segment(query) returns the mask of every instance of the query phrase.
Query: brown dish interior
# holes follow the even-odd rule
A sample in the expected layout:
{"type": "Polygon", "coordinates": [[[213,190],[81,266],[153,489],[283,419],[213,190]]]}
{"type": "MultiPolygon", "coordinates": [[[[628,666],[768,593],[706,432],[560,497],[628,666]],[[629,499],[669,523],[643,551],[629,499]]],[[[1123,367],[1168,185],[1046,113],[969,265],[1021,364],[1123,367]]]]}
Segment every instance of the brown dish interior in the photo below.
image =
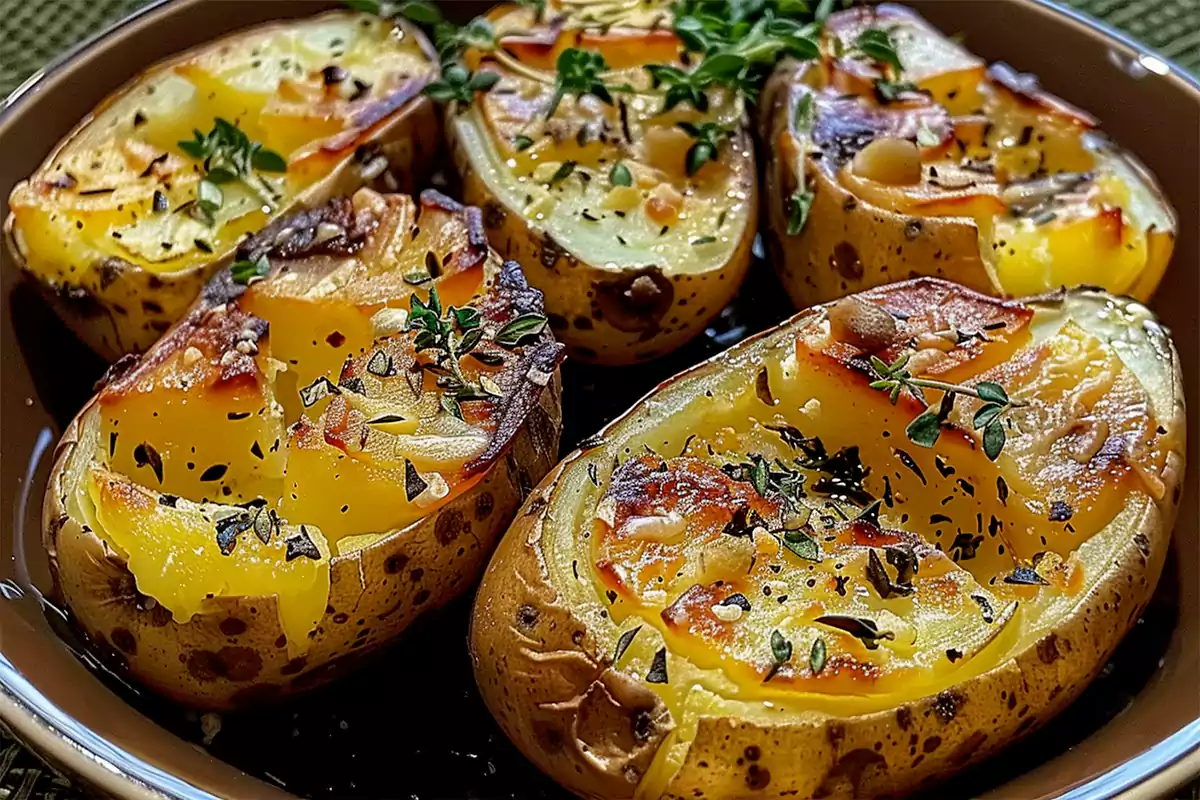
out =
{"type": "MultiPolygon", "coordinates": [[[[4,255],[0,274],[5,301],[0,340],[4,385],[0,418],[4,508],[12,521],[0,535],[0,611],[0,710],[10,725],[57,761],[122,794],[142,796],[148,784],[176,796],[268,796],[268,783],[308,797],[560,797],[564,793],[524,760],[496,727],[476,694],[464,644],[469,598],[454,604],[350,679],[290,704],[249,714],[227,716],[207,753],[191,746],[202,734],[195,714],[163,702],[97,665],[58,609],[37,599],[51,587],[39,536],[40,502],[53,445],[64,425],[86,400],[104,365],[71,337],[4,255]],[[63,713],[54,723],[77,747],[38,720],[63,713]],[[97,766],[96,757],[116,765],[116,773],[97,766]]],[[[1052,797],[1076,789],[1080,797],[1107,797],[1140,776],[1176,766],[1137,796],[1154,797],[1198,766],[1194,748],[1200,739],[1200,582],[1195,425],[1189,449],[1192,462],[1171,555],[1153,603],[1097,679],[1066,713],[1004,754],[934,790],[929,796],[1052,797]],[[1190,724],[1188,730],[1141,758],[1135,758],[1190,724]]],[[[1191,407],[1200,407],[1196,381],[1200,253],[1200,89],[1177,77],[1133,76],[1128,67],[1130,52],[1098,32],[1031,1],[979,0],[971,3],[914,2],[936,26],[965,33],[972,50],[1039,74],[1045,86],[1097,114],[1111,134],[1139,155],[1157,175],[1178,211],[1182,229],[1174,260],[1153,306],[1175,333],[1191,407]]],[[[256,0],[239,3],[233,16],[229,4],[186,0],[150,11],[46,78],[0,117],[0,196],[34,167],[86,109],[144,64],[237,27],[280,16],[314,13],[325,4],[284,5],[256,0]]],[[[607,369],[572,363],[564,367],[564,454],[664,378],[791,314],[769,269],[759,262],[739,296],[704,337],[666,359],[638,367],[607,369]]],[[[479,10],[473,3],[455,3],[454,14],[465,17],[479,10]]]]}

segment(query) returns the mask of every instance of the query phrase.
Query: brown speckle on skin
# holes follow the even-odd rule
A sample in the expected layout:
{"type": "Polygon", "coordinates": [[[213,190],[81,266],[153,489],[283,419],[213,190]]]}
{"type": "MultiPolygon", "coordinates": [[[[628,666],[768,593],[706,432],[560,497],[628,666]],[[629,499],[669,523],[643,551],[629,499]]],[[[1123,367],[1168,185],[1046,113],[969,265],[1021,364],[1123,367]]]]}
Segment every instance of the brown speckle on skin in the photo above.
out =
{"type": "Polygon", "coordinates": [[[564,740],[563,734],[558,729],[546,724],[535,724],[533,731],[535,740],[540,748],[548,755],[553,755],[563,750],[564,740]]]}
{"type": "Polygon", "coordinates": [[[770,774],[769,770],[756,764],[750,764],[747,770],[745,780],[747,787],[751,790],[757,791],[765,789],[770,783],[770,774]]]}
{"type": "Polygon", "coordinates": [[[445,546],[457,539],[460,534],[469,531],[470,523],[466,521],[462,512],[457,509],[446,509],[437,517],[434,530],[435,536],[439,544],[445,546]]]}
{"type": "Polygon", "coordinates": [[[1039,660],[1044,664],[1049,665],[1054,663],[1059,657],[1059,650],[1057,644],[1058,635],[1051,633],[1044,637],[1037,643],[1036,650],[1039,660]]]}
{"type": "Polygon", "coordinates": [[[475,517],[476,521],[484,521],[491,515],[494,508],[494,496],[489,492],[482,492],[478,497],[476,501],[475,512],[475,517]]]}
{"type": "Polygon", "coordinates": [[[117,627],[112,630],[111,635],[112,644],[125,653],[131,655],[136,655],[137,651],[137,640],[133,633],[128,629],[123,627],[117,627]]]}
{"type": "Polygon", "coordinates": [[[932,709],[942,723],[947,724],[955,718],[966,701],[965,696],[953,690],[947,690],[936,695],[932,702],[932,709]]]}
{"type": "Polygon", "coordinates": [[[912,711],[907,707],[902,707],[897,710],[896,715],[897,723],[901,730],[908,730],[912,722],[912,711]]]}
{"type": "Polygon", "coordinates": [[[537,608],[529,604],[524,604],[518,608],[516,615],[516,624],[519,629],[527,632],[533,630],[537,623],[540,614],[537,608]]]}
{"type": "Polygon", "coordinates": [[[384,571],[388,574],[396,574],[402,571],[408,563],[409,559],[407,555],[401,553],[389,556],[384,563],[384,571]]]}
{"type": "Polygon", "coordinates": [[[663,275],[660,267],[652,266],[623,272],[621,276],[612,280],[594,283],[593,316],[602,318],[618,330],[629,333],[653,333],[660,329],[662,320],[674,303],[674,284],[663,275]]]}
{"type": "Polygon", "coordinates": [[[192,677],[201,682],[209,682],[222,679],[238,682],[253,680],[261,672],[262,660],[258,653],[250,647],[226,646],[215,652],[207,650],[193,650],[187,657],[187,670],[192,677]]]}
{"type": "Polygon", "coordinates": [[[280,674],[285,676],[297,674],[303,670],[307,663],[307,656],[299,656],[288,661],[280,670],[280,674]]]}
{"type": "Polygon", "coordinates": [[[923,743],[922,748],[925,753],[931,753],[939,747],[942,741],[939,736],[931,736],[923,743]]]}
{"type": "Polygon", "coordinates": [[[221,621],[219,625],[219,629],[225,636],[234,637],[242,634],[247,630],[247,626],[245,622],[237,618],[230,617],[221,621]]]}
{"type": "Polygon", "coordinates": [[[835,246],[830,259],[830,265],[845,279],[851,281],[858,281],[863,277],[864,269],[858,253],[854,246],[848,242],[842,241],[835,246]]]}

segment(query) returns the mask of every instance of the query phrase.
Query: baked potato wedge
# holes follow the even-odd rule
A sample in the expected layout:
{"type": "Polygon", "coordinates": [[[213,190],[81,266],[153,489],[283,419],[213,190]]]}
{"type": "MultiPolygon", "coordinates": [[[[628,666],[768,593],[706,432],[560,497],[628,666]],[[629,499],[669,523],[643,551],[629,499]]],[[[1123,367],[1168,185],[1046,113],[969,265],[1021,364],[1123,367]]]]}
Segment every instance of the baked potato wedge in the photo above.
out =
{"type": "Polygon", "coordinates": [[[799,308],[885,283],[923,275],[948,278],[978,291],[1001,296],[1027,296],[1067,286],[1092,285],[1147,301],[1162,277],[1173,248],[1177,224],[1175,212],[1150,173],[1135,158],[1103,135],[1093,117],[1039,88],[1037,80],[1002,63],[989,66],[906,8],[887,4],[832,14],[823,31],[823,61],[784,64],[768,82],[761,108],[761,132],[770,154],[765,181],[773,265],[799,308]],[[855,44],[866,30],[888,31],[904,72],[870,61],[855,44]],[[811,204],[806,223],[791,213],[798,197],[811,204]]]}
{"type": "Polygon", "coordinates": [[[241,239],[289,210],[320,205],[329,198],[371,184],[390,190],[412,190],[412,173],[422,174],[438,146],[438,119],[422,88],[437,75],[436,59],[422,34],[410,26],[359,13],[333,12],[315,17],[260,26],[211,42],[150,67],[107,98],[57,145],[35,173],[12,190],[4,233],[16,263],[45,289],[60,316],[85,343],[110,360],[149,348],[189,307],[207,280],[231,259],[241,239]]]}
{"type": "Polygon", "coordinates": [[[470,645],[480,692],[507,734],[537,766],[579,795],[599,798],[894,797],[985,757],[1051,718],[1084,688],[1148,602],[1161,570],[1180,494],[1185,452],[1185,419],[1179,360],[1167,333],[1138,302],[1085,288],[1022,301],[1001,301],[946,282],[925,278],[878,288],[812,309],[668,381],[561,463],[530,496],[486,571],[474,608],[470,645]],[[997,453],[994,429],[1006,434],[997,453]]]}
{"type": "Polygon", "coordinates": [[[474,70],[499,75],[499,82],[467,107],[450,103],[444,124],[467,202],[483,207],[490,238],[503,256],[521,262],[531,283],[543,291],[554,332],[575,358],[605,364],[635,363],[668,353],[698,334],[735,294],[749,265],[756,223],[756,169],[742,100],[722,88],[709,90],[705,112],[684,101],[667,109],[663,89],[654,89],[647,65],[683,69],[683,48],[670,26],[670,6],[657,0],[632,7],[598,3],[550,3],[543,14],[531,6],[501,5],[488,15],[498,44],[490,51],[467,50],[466,61],[474,70]],[[609,96],[556,94],[555,77],[571,58],[603,58],[605,85],[628,87],[609,96]],[[693,152],[694,139],[682,126],[716,126],[729,133],[705,159],[693,152]]]}
{"type": "Polygon", "coordinates": [[[418,206],[408,197],[362,189],[352,197],[282,218],[242,245],[245,258],[212,279],[191,311],[143,356],[124,358],[62,437],[44,502],[44,543],[62,596],[88,637],[138,680],[177,702],[225,710],[307,689],[328,680],[351,655],[372,651],[392,639],[424,612],[437,608],[474,584],[496,541],[529,489],[554,464],[561,421],[557,369],[563,350],[548,331],[539,292],[527,285],[516,262],[501,262],[486,244],[479,211],[426,191],[418,206]]]}

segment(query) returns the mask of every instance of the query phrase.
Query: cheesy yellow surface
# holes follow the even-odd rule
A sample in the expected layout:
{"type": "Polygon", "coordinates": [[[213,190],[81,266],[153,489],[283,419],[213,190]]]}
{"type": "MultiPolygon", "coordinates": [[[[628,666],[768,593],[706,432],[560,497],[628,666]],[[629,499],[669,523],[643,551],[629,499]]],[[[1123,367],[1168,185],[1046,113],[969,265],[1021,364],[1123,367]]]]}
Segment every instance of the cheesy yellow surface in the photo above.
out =
{"type": "Polygon", "coordinates": [[[814,158],[818,169],[829,171],[841,186],[871,206],[920,217],[966,217],[978,227],[980,255],[997,289],[1010,297],[1031,295],[1064,286],[1093,285],[1146,299],[1169,259],[1176,226],[1174,215],[1151,178],[1119,147],[1099,134],[1094,118],[1038,88],[1036,80],[999,63],[990,67],[906,9],[885,5],[833,15],[825,31],[824,48],[830,55],[793,86],[788,107],[811,101],[815,112],[811,130],[787,129],[777,147],[814,158]],[[895,185],[861,173],[853,157],[871,141],[883,137],[906,139],[918,144],[922,173],[917,183],[895,185]],[[886,103],[875,93],[880,68],[853,52],[855,36],[868,27],[888,29],[904,69],[900,77],[919,89],[886,103]]]}
{"type": "Polygon", "coordinates": [[[752,208],[753,154],[749,139],[740,131],[720,147],[719,156],[688,176],[685,157],[694,140],[677,123],[715,123],[737,132],[744,119],[743,101],[721,88],[710,92],[708,111],[700,112],[684,103],[663,114],[664,92],[652,90],[646,64],[681,65],[682,46],[670,28],[668,4],[657,2],[630,7],[626,4],[565,5],[549,12],[561,20],[552,28],[535,20],[531,8],[505,6],[491,14],[501,52],[474,56],[478,68],[501,75],[500,82],[451,122],[490,192],[569,252],[593,265],[614,269],[653,264],[670,273],[700,273],[720,268],[745,235],[752,208]],[[616,91],[611,105],[592,95],[564,97],[552,115],[546,116],[554,95],[555,59],[569,47],[601,54],[611,69],[603,78],[606,85],[634,87],[635,92],[616,91]],[[629,170],[629,186],[613,179],[613,168],[629,170]]]}
{"type": "Polygon", "coordinates": [[[888,362],[907,352],[915,375],[956,384],[1000,383],[1020,406],[1007,413],[1007,442],[997,461],[985,456],[971,421],[981,402],[962,395],[934,448],[918,447],[904,429],[923,408],[906,393],[895,406],[861,369],[863,354],[817,313],[795,330],[774,335],[669,385],[606,433],[604,446],[579,454],[562,474],[542,537],[548,561],[566,601],[595,629],[608,631],[617,667],[661,695],[678,726],[640,787],[638,796],[655,797],[678,767],[701,716],[725,716],[769,724],[786,711],[853,715],[889,708],[977,676],[1039,638],[1089,591],[1127,541],[1128,525],[1163,494],[1157,478],[1180,433],[1159,425],[1172,412],[1170,382],[1151,342],[1121,332],[1150,318],[1145,309],[1084,298],[1040,306],[1009,305],[941,286],[903,284],[866,293],[896,318],[896,339],[878,355],[888,362]],[[756,485],[752,466],[760,463],[774,476],[766,491],[756,485]],[[780,480],[799,481],[794,506],[777,487],[780,480]],[[783,659],[771,642],[776,633],[786,645],[783,659]]]}
{"type": "MultiPolygon", "coordinates": [[[[275,595],[290,649],[300,653],[327,603],[330,557],[358,549],[435,511],[479,480],[467,467],[484,452],[495,430],[501,368],[461,354],[458,367],[469,381],[490,377],[493,394],[462,403],[462,419],[446,410],[436,375],[424,370],[434,356],[428,349],[416,353],[404,314],[414,302],[430,303],[431,287],[446,289],[445,306],[481,308],[494,289],[496,265],[483,245],[470,246],[465,215],[427,204],[419,218],[411,199],[362,191],[354,198],[360,221],[373,216],[365,243],[347,253],[277,261],[270,276],[252,283],[239,298],[195,309],[130,371],[111,380],[85,417],[70,507],[127,561],[140,589],[185,622],[212,597],[275,595]],[[401,280],[394,269],[429,260],[439,265],[437,275],[401,280]],[[300,374],[305,382],[283,381],[291,373],[300,374]]],[[[476,352],[489,351],[500,361],[517,356],[492,342],[502,322],[492,317],[476,352]]]]}
{"type": "Polygon", "coordinates": [[[245,235],[256,230],[350,156],[363,135],[417,95],[436,69],[407,30],[369,15],[339,12],[283,24],[273,24],[225,39],[154,67],[96,112],[30,180],[19,185],[9,200],[15,222],[14,235],[32,271],[51,283],[95,287],[102,278],[98,268],[109,258],[157,274],[185,271],[219,259],[245,235]],[[223,183],[224,201],[212,223],[190,212],[204,168],[177,144],[210,130],[218,117],[236,124],[251,140],[279,153],[287,162],[286,174],[261,173],[273,198],[240,182],[223,183]]]}

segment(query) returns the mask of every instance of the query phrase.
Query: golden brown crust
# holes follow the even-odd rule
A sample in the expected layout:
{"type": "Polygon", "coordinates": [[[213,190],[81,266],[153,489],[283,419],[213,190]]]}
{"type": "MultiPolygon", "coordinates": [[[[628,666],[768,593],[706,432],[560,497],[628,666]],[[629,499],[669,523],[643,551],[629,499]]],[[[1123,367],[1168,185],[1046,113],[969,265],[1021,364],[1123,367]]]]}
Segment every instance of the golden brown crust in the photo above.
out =
{"type": "MultiPolygon", "coordinates": [[[[988,671],[935,694],[877,712],[841,717],[810,711],[780,711],[777,725],[727,716],[702,715],[679,769],[667,779],[661,796],[675,800],[734,797],[871,798],[907,792],[932,783],[999,750],[1045,723],[1081,693],[1146,607],[1162,569],[1179,500],[1184,461],[1185,416],[1180,364],[1163,331],[1150,321],[1144,330],[1167,363],[1169,408],[1155,408],[1160,422],[1172,437],[1160,477],[1167,490],[1160,502],[1144,497],[1136,501],[1136,514],[1125,523],[1119,551],[1068,615],[1033,643],[988,671]]],[[[583,610],[565,608],[546,559],[550,510],[577,453],[569,457],[535,490],[495,555],[477,595],[471,630],[471,650],[481,694],[505,731],[533,762],[569,789],[586,797],[629,797],[634,789],[615,777],[613,767],[641,769],[649,756],[642,748],[619,746],[616,759],[594,759],[581,746],[590,742],[569,736],[586,724],[581,699],[613,684],[610,655],[597,651],[596,634],[583,623],[583,610]]],[[[657,748],[670,741],[665,734],[686,724],[659,705],[652,713],[635,698],[611,705],[618,725],[644,710],[655,723],[644,747],[657,748]]],[[[648,397],[728,362],[744,365],[745,349],[768,344],[782,334],[777,328],[666,382],[648,397]]],[[[645,425],[643,402],[587,442],[588,448],[602,447],[625,424],[645,425]]],[[[812,321],[813,309],[790,319],[782,328],[793,332],[812,321]]],[[[1052,306],[1067,297],[1059,293],[1035,301],[1052,306]]]]}
{"type": "MultiPolygon", "coordinates": [[[[9,213],[3,224],[4,240],[12,258],[64,322],[90,348],[110,362],[127,353],[146,351],[190,306],[210,278],[236,258],[238,248],[232,247],[201,267],[166,273],[149,272],[118,258],[110,258],[86,271],[98,277],[85,284],[59,283],[47,280],[29,267],[14,215],[9,213]]],[[[434,103],[419,92],[421,87],[415,80],[405,93],[386,98],[363,110],[358,127],[347,130],[340,162],[331,173],[299,195],[290,207],[278,209],[277,216],[286,215],[290,209],[310,207],[365,186],[384,191],[411,191],[423,183],[440,148],[440,119],[434,103]],[[386,170],[371,177],[354,154],[357,150],[386,158],[386,170]]],[[[208,42],[146,69],[110,94],[57,144],[29,181],[33,181],[53,164],[59,153],[103,110],[138,85],[147,71],[171,64],[183,62],[212,45],[208,42]]],[[[433,49],[418,29],[407,29],[428,55],[433,49]]],[[[329,159],[338,153],[325,146],[320,156],[329,159]]],[[[258,35],[267,25],[242,35],[258,35]]]]}
{"type": "Polygon", "coordinates": [[[533,483],[554,464],[561,425],[560,384],[556,373],[503,456],[473,487],[432,514],[352,554],[332,558],[330,602],[303,656],[292,659],[279,624],[274,596],[213,598],[205,611],[185,623],[174,622],[170,612],[139,592],[123,560],[83,522],[67,513],[66,463],[80,440],[80,422],[90,405],[70,424],[56,450],[51,482],[43,503],[44,542],[59,592],[68,602],[78,623],[101,652],[153,689],[182,703],[207,708],[230,709],[311,689],[339,675],[354,659],[386,644],[421,615],[442,606],[475,583],[501,533],[533,483]]]}
{"type": "MultiPolygon", "coordinates": [[[[190,385],[207,386],[225,381],[222,368],[242,377],[241,361],[247,361],[250,379],[265,381],[252,359],[231,346],[250,322],[264,336],[267,324],[243,312],[233,301],[246,290],[225,271],[212,279],[189,313],[143,358],[128,357],[112,367],[100,391],[69,425],[57,448],[43,508],[43,539],[57,587],[79,624],[101,654],[155,690],[182,703],[205,708],[232,709],[310,689],[332,679],[359,656],[384,646],[423,614],[443,606],[475,584],[499,538],[530,489],[556,463],[561,425],[561,385],[558,369],[563,350],[547,330],[508,355],[495,378],[504,395],[491,413],[497,418],[485,451],[466,465],[468,488],[423,518],[353,552],[331,558],[329,600],[323,616],[302,647],[286,640],[275,595],[218,597],[207,600],[201,613],[179,623],[165,607],[140,592],[124,558],[72,511],[80,459],[90,459],[96,441],[82,441],[88,420],[105,398],[160,388],[163,369],[202,370],[190,385]],[[187,368],[171,360],[187,347],[213,349],[187,368]]],[[[487,290],[477,306],[484,319],[497,327],[523,314],[542,314],[541,295],[527,284],[516,262],[489,264],[487,290]]],[[[482,239],[477,211],[428,192],[421,202],[458,215],[468,229],[466,252],[483,246],[482,257],[495,259],[482,239]]],[[[280,262],[302,270],[306,261],[280,262]]],[[[138,486],[137,499],[153,504],[138,486]]],[[[324,445],[319,428],[307,422],[324,445]]]]}
{"type": "MultiPolygon", "coordinates": [[[[764,234],[772,264],[794,304],[802,308],[882,284],[924,276],[949,279],[990,296],[1000,293],[980,256],[977,226],[969,217],[917,217],[865,204],[820,168],[805,170],[814,195],[808,224],[798,235],[788,236],[788,201],[796,187],[796,174],[777,148],[771,146],[765,172],[764,198],[765,216],[764,234]]],[[[787,126],[788,92],[803,67],[793,63],[772,75],[764,89],[761,120],[764,142],[777,142],[787,126]]]]}

